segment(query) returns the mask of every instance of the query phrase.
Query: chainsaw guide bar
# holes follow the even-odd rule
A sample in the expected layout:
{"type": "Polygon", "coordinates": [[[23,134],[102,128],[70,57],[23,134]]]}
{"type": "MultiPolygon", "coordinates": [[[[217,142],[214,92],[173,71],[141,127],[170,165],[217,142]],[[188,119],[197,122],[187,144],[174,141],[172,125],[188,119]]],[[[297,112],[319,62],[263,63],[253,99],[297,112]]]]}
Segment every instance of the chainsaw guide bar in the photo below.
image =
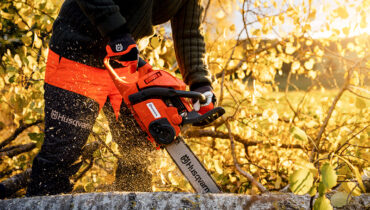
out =
{"type": "Polygon", "coordinates": [[[173,160],[185,177],[189,182],[197,193],[222,193],[218,186],[207,171],[199,160],[184,141],[182,137],[178,136],[175,141],[171,144],[166,146],[165,148],[173,160]]]}
{"type": "Polygon", "coordinates": [[[211,176],[180,135],[181,129],[185,124],[191,124],[194,126],[202,126],[210,124],[225,113],[225,110],[221,107],[210,108],[208,112],[200,114],[193,109],[191,99],[199,100],[201,102],[205,102],[206,98],[202,93],[191,91],[186,91],[186,83],[167,72],[162,70],[153,70],[151,66],[146,63],[137,68],[137,72],[132,72],[134,66],[128,62],[125,66],[127,72],[131,72],[131,78],[134,78],[135,73],[137,78],[132,82],[125,82],[115,71],[109,63],[109,57],[105,57],[104,63],[113,81],[123,98],[125,104],[131,113],[136,123],[146,135],[148,140],[158,149],[162,148],[166,149],[169,155],[197,193],[220,193],[221,191],[211,176]]]}

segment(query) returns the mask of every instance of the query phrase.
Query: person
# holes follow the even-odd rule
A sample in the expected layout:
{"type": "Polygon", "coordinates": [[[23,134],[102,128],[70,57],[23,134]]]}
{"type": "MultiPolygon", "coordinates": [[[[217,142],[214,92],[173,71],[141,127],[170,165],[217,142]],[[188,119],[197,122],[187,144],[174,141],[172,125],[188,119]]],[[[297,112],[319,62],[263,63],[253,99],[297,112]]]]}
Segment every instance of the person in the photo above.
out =
{"type": "Polygon", "coordinates": [[[138,141],[129,136],[120,134],[128,120],[124,117],[128,110],[103,65],[103,60],[107,55],[107,45],[121,56],[120,60],[136,60],[138,52],[133,51],[126,55],[119,54],[138,41],[153,34],[153,26],[171,21],[172,34],[176,56],[181,74],[185,83],[190,86],[191,90],[203,93],[207,96],[207,103],[199,105],[199,101],[194,102],[194,109],[205,112],[215,101],[215,97],[212,91],[211,76],[205,63],[205,46],[204,39],[200,31],[202,7],[199,0],[79,0],[66,0],[63,4],[58,16],[53,25],[53,30],[47,62],[44,87],[45,113],[45,138],[40,151],[33,161],[31,179],[27,189],[26,196],[49,195],[72,192],[73,186],[69,178],[78,171],[81,166],[77,161],[86,142],[100,110],[103,109],[108,120],[113,139],[119,142],[121,155],[125,157],[124,161],[119,162],[116,174],[127,174],[123,177],[116,177],[116,181],[120,182],[121,190],[130,191],[151,191],[151,176],[147,169],[149,164],[145,155],[153,146],[147,141],[138,141]]]}

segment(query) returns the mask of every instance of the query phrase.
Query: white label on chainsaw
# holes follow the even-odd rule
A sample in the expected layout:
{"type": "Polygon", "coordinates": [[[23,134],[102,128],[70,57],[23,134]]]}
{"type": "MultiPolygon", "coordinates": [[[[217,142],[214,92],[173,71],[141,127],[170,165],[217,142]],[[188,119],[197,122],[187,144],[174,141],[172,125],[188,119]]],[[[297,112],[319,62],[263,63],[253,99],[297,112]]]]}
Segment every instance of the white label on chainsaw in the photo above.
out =
{"type": "Polygon", "coordinates": [[[160,113],[158,111],[152,102],[150,103],[148,103],[146,104],[149,109],[154,117],[155,119],[156,117],[156,119],[161,117],[160,113]]]}

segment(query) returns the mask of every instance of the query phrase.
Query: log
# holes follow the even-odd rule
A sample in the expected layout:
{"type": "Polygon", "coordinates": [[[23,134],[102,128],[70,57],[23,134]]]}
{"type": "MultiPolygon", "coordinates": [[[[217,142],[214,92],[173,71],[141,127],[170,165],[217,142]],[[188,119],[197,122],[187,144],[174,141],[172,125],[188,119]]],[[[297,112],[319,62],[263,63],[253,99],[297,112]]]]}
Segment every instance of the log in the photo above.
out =
{"type": "Polygon", "coordinates": [[[0,199],[6,198],[6,197],[10,196],[19,190],[27,186],[28,185],[32,169],[30,168],[27,169],[21,173],[20,173],[1,182],[0,183],[0,199]]]}
{"type": "MultiPolygon", "coordinates": [[[[237,209],[235,210],[250,209],[256,210],[263,209],[309,209],[310,199],[309,195],[300,196],[289,193],[283,194],[268,194],[256,196],[235,194],[199,194],[185,193],[163,192],[144,193],[114,192],[107,192],[104,193],[68,194],[64,195],[32,197],[4,200],[0,200],[0,209],[10,209],[14,210],[21,209],[155,209],[159,210],[166,209],[237,209]]],[[[369,194],[363,194],[352,199],[349,204],[339,209],[365,209],[369,207],[370,203],[370,198],[369,194]]]]}

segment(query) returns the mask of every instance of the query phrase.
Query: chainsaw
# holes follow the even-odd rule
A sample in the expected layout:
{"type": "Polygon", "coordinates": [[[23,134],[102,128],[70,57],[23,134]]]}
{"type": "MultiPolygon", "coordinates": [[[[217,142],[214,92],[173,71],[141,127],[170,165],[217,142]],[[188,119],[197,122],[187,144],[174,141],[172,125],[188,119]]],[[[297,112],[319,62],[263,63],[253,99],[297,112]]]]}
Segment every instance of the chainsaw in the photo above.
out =
{"type": "Polygon", "coordinates": [[[141,65],[138,66],[137,62],[120,62],[132,75],[136,75],[135,79],[128,82],[125,78],[119,76],[110,63],[110,57],[105,57],[104,63],[115,85],[122,96],[125,103],[130,110],[140,127],[147,135],[148,140],[158,149],[162,148],[166,149],[168,153],[183,174],[197,193],[220,193],[220,189],[199,160],[186,144],[180,135],[181,129],[184,125],[189,124],[196,126],[203,126],[212,122],[224,114],[225,110],[221,107],[217,107],[202,115],[192,109],[191,100],[192,98],[204,103],[206,98],[203,94],[193,91],[186,91],[186,84],[181,80],[163,70],[153,70],[151,65],[140,59],[141,65]]]}

